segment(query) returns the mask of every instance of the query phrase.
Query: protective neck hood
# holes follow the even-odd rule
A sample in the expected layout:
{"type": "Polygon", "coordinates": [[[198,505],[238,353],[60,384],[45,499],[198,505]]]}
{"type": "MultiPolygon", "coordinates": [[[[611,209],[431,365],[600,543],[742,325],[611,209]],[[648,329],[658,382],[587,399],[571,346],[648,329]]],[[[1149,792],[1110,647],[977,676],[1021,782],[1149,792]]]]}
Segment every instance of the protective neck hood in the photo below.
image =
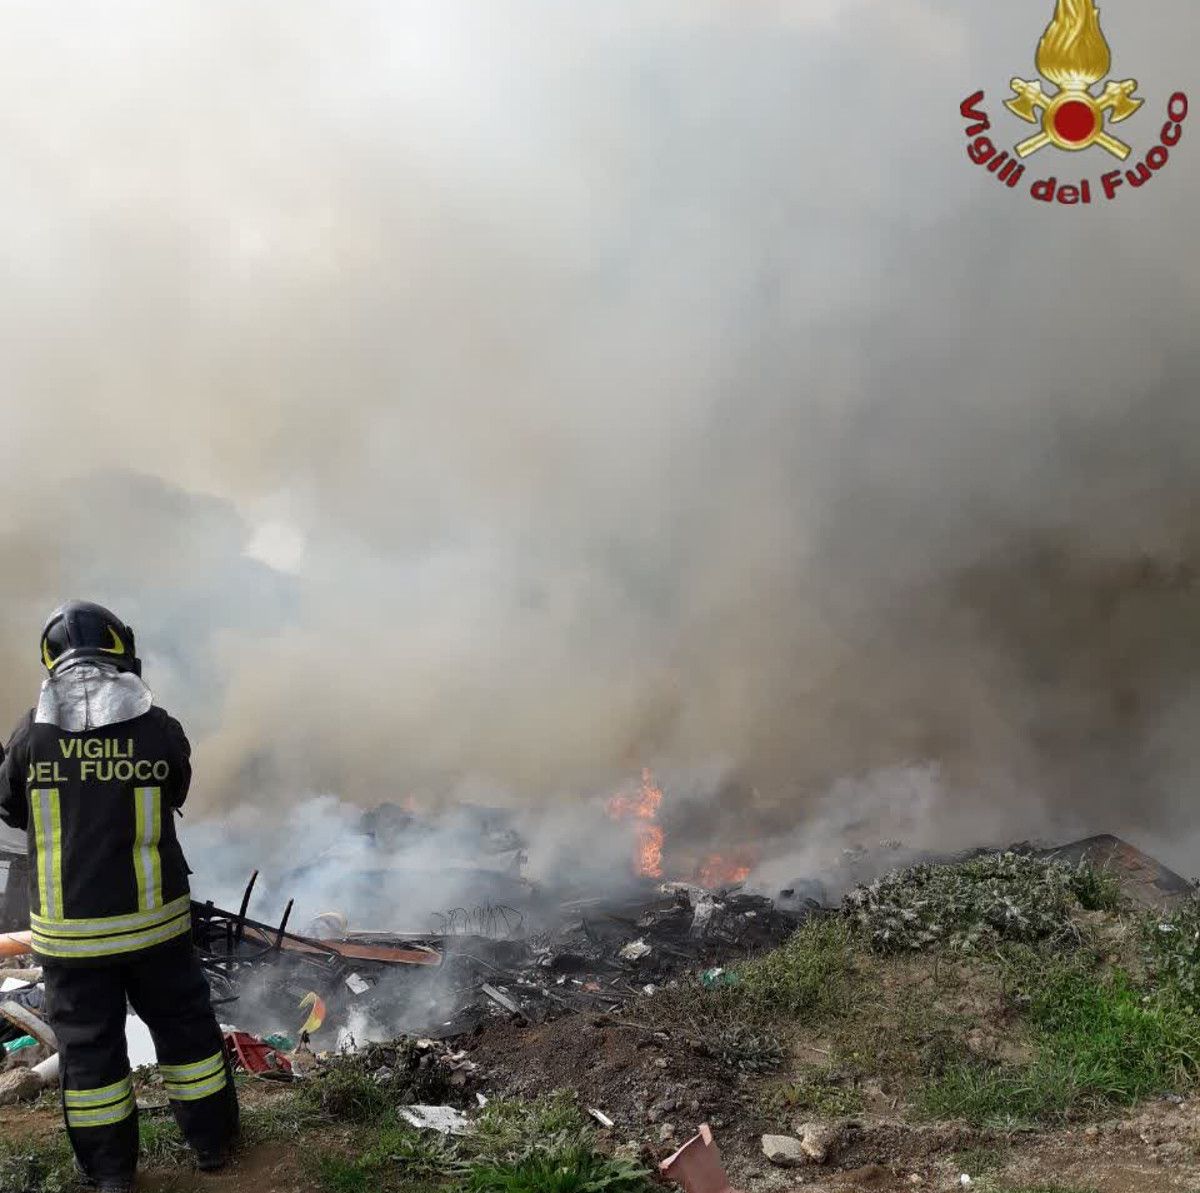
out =
{"type": "Polygon", "coordinates": [[[51,724],[66,731],[75,732],[100,728],[130,720],[145,714],[153,706],[153,695],[141,678],[129,672],[122,672],[111,665],[82,661],[50,676],[43,682],[34,720],[38,723],[51,724]]]}

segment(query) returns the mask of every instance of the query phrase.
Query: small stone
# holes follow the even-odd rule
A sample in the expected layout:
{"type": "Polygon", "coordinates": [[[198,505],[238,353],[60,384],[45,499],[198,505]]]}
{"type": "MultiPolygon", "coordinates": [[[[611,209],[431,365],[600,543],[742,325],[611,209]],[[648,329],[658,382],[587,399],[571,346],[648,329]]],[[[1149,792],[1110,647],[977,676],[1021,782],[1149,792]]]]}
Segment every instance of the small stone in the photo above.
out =
{"type": "Polygon", "coordinates": [[[0,1105],[8,1105],[16,1102],[32,1100],[36,1098],[43,1088],[43,1083],[40,1077],[29,1069],[19,1068],[0,1075],[0,1105]]]}
{"type": "Polygon", "coordinates": [[[803,1151],[810,1161],[817,1164],[824,1164],[831,1160],[839,1149],[843,1139],[844,1129],[840,1124],[820,1123],[805,1123],[798,1125],[797,1130],[803,1151]]]}
{"type": "Polygon", "coordinates": [[[660,1142],[668,1142],[674,1138],[676,1131],[675,1126],[670,1123],[664,1123],[660,1126],[659,1135],[660,1142]]]}
{"type": "Polygon", "coordinates": [[[918,1186],[923,1183],[923,1179],[920,1174],[913,1173],[908,1176],[908,1183],[914,1186],[918,1186]]]}
{"type": "Polygon", "coordinates": [[[657,1123],[663,1118],[663,1111],[655,1107],[653,1107],[646,1112],[646,1120],[650,1123],[657,1123]]]}
{"type": "Polygon", "coordinates": [[[664,1069],[668,1067],[669,1063],[668,1059],[664,1057],[658,1057],[653,1060],[653,1066],[664,1069]]]}
{"type": "Polygon", "coordinates": [[[1099,1128],[1093,1125],[1088,1127],[1084,1131],[1085,1140],[1090,1144],[1097,1144],[1100,1134],[1099,1128]]]}
{"type": "Polygon", "coordinates": [[[771,1163],[783,1167],[796,1167],[805,1163],[808,1157],[799,1139],[787,1136],[764,1135],[761,1141],[763,1153],[771,1163]]]}

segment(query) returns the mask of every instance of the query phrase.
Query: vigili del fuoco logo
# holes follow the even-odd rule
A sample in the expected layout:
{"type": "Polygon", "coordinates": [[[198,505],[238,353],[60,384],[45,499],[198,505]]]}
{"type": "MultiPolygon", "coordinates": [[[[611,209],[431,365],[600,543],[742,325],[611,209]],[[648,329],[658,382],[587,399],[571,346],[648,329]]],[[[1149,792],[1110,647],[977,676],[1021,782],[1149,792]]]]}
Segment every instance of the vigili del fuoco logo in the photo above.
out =
{"type": "MultiPolygon", "coordinates": [[[[1111,50],[1100,25],[1100,13],[1092,0],[1057,0],[1055,11],[1038,44],[1035,59],[1037,71],[1054,89],[1048,92],[1041,81],[1011,78],[1012,95],[1003,105],[1023,122],[1040,126],[1040,130],[1016,142],[1009,151],[995,142],[1008,137],[993,126],[982,106],[986,94],[980,89],[961,103],[960,113],[967,122],[968,157],[1010,188],[1017,188],[1026,176],[1026,160],[1044,150],[1077,153],[1095,146],[1124,164],[1133,150],[1113,129],[1138,114],[1145,101],[1137,95],[1137,79],[1111,80],[1111,50]]],[[[1054,172],[1030,179],[1028,194],[1035,200],[1068,205],[1091,204],[1094,197],[1113,201],[1122,189],[1140,188],[1168,163],[1171,149],[1179,143],[1188,111],[1187,95],[1178,90],[1171,95],[1157,140],[1131,168],[1115,168],[1101,174],[1094,188],[1088,177],[1061,183],[1054,172]]],[[[1144,113],[1136,124],[1147,131],[1155,125],[1144,113]]]]}

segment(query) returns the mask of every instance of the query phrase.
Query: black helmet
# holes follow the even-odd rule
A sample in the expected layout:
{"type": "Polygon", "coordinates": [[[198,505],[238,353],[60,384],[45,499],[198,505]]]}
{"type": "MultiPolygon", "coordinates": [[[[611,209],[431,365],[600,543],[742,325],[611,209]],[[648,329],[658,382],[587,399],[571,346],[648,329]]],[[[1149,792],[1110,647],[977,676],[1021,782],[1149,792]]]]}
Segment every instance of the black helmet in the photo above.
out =
{"type": "Polygon", "coordinates": [[[41,636],[41,655],[43,664],[52,673],[68,662],[91,660],[110,664],[121,670],[141,674],[141,662],[137,657],[133,630],[107,609],[97,604],[84,601],[70,601],[54,611],[48,619],[41,636]]]}

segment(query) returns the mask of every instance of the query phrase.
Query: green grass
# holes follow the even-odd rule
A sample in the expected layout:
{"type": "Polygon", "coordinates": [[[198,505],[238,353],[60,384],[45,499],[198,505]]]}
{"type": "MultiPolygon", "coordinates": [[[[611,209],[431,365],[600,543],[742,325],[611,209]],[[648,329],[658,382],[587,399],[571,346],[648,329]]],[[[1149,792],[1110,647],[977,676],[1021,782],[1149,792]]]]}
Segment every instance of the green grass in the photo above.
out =
{"type": "Polygon", "coordinates": [[[925,1112],[937,1118],[963,1118],[977,1124],[1057,1121],[1112,1105],[1127,1105],[1147,1096],[1190,1083],[1200,1068],[1200,1022],[1175,1000],[1141,993],[1120,971],[1106,976],[1091,973],[1079,966],[1050,961],[1040,972],[1030,972],[1028,1017],[1036,1036],[1037,1058],[1026,1066],[991,1066],[971,1060],[952,1064],[926,1087],[923,1098],[925,1112]]]}
{"type": "MultiPolygon", "coordinates": [[[[16,1142],[0,1140],[0,1193],[71,1193],[82,1188],[76,1177],[71,1153],[65,1134],[56,1132],[45,1139],[16,1142]]],[[[241,1107],[242,1147],[267,1142],[300,1141],[308,1130],[322,1121],[309,1102],[294,1095],[281,1093],[266,1102],[241,1107]]],[[[170,1113],[143,1113],[139,1117],[140,1152],[139,1167],[160,1170],[192,1170],[192,1155],[170,1113]]]]}
{"type": "Polygon", "coordinates": [[[1200,898],[1192,897],[1181,903],[1168,916],[1150,915],[1143,918],[1142,925],[1146,956],[1155,981],[1171,990],[1195,1012],[1200,1013],[1200,898]]]}
{"type": "Polygon", "coordinates": [[[1081,862],[1071,873],[1070,883],[1073,894],[1084,910],[1116,913],[1126,909],[1127,901],[1122,893],[1118,877],[1111,870],[1081,862]]]}
{"type": "Polygon", "coordinates": [[[649,1183],[645,1171],[628,1162],[600,1155],[584,1145],[552,1151],[539,1151],[512,1162],[497,1164],[481,1164],[472,1168],[467,1175],[464,1188],[471,1193],[652,1193],[653,1186],[649,1183]]]}
{"type": "Polygon", "coordinates": [[[139,1117],[140,1165],[144,1167],[170,1167],[191,1163],[191,1153],[180,1132],[173,1116],[168,1112],[152,1114],[141,1113],[139,1117]]]}
{"type": "Polygon", "coordinates": [[[71,1152],[64,1133],[57,1133],[46,1140],[13,1142],[0,1139],[0,1192],[5,1193],[72,1193],[81,1187],[75,1175],[71,1152]]]}
{"type": "Polygon", "coordinates": [[[426,1177],[441,1176],[453,1173],[462,1166],[462,1158],[454,1140],[434,1132],[421,1132],[405,1124],[370,1130],[364,1142],[360,1157],[363,1163],[377,1170],[392,1165],[399,1165],[405,1174],[426,1177]]]}
{"type": "Polygon", "coordinates": [[[430,1065],[413,1040],[401,1039],[389,1044],[368,1046],[364,1051],[331,1058],[322,1067],[321,1071],[298,1086],[297,1098],[304,1108],[325,1118],[350,1123],[368,1123],[387,1118],[397,1105],[408,1103],[438,1104],[444,1101],[450,1091],[447,1073],[443,1067],[430,1065]]]}
{"type": "Polygon", "coordinates": [[[306,1165],[324,1193],[365,1193],[369,1190],[380,1191],[402,1190],[406,1193],[441,1187],[446,1177],[462,1172],[462,1161],[452,1143],[441,1136],[431,1133],[419,1133],[408,1127],[362,1128],[353,1141],[354,1157],[322,1148],[307,1154],[306,1165]]]}
{"type": "Polygon", "coordinates": [[[1002,1167],[1005,1161],[1004,1155],[997,1147],[978,1146],[955,1153],[953,1160],[956,1168],[961,1172],[970,1175],[973,1180],[993,1172],[1002,1167]]]}
{"type": "Polygon", "coordinates": [[[471,1156],[489,1162],[514,1161],[527,1153],[533,1140],[538,1146],[556,1149],[572,1146],[591,1139],[592,1127],[582,1116],[574,1096],[568,1091],[559,1090],[534,1100],[492,1099],[476,1120],[474,1134],[463,1141],[471,1156]]]}
{"type": "Polygon", "coordinates": [[[730,981],[708,988],[696,979],[659,993],[628,1011],[643,1018],[647,1027],[683,1028],[696,1050],[717,1060],[733,1073],[766,1073],[781,1067],[786,1059],[785,1037],[801,1026],[810,1027],[852,1010],[858,985],[857,955],[848,926],[840,918],[824,917],[808,921],[781,946],[730,971],[730,981]]]}
{"type": "Polygon", "coordinates": [[[315,1158],[312,1172],[321,1188],[328,1193],[369,1193],[380,1185],[374,1171],[359,1160],[352,1160],[333,1153],[319,1153],[315,1158]]]}
{"type": "Polygon", "coordinates": [[[848,1008],[855,975],[854,946],[848,923],[839,918],[822,917],[808,921],[779,948],[736,969],[736,985],[719,987],[714,993],[742,1013],[813,1020],[844,1012],[848,1008]]]}
{"type": "MultiPolygon", "coordinates": [[[[268,1100],[240,1107],[241,1146],[246,1147],[268,1142],[276,1143],[300,1140],[308,1130],[322,1121],[322,1114],[313,1106],[318,1099],[280,1092],[268,1100]]],[[[168,1168],[179,1166],[188,1167],[192,1164],[191,1152],[170,1112],[142,1113],[139,1117],[140,1163],[143,1167],[168,1168]]]]}
{"type": "Polygon", "coordinates": [[[766,1110],[772,1114],[810,1113],[823,1118],[835,1118],[859,1114],[863,1107],[862,1097],[857,1087],[843,1080],[835,1079],[836,1075],[829,1070],[814,1069],[804,1073],[796,1079],[780,1083],[767,1090],[763,1099],[766,1110]]]}
{"type": "Polygon", "coordinates": [[[1087,903],[1105,904],[1120,898],[1110,878],[1084,865],[1076,869],[1062,864],[1013,853],[989,855],[953,865],[924,864],[890,872],[867,886],[860,886],[845,896],[843,910],[861,939],[880,954],[946,949],[958,953],[985,954],[1004,942],[1045,942],[1064,948],[1078,942],[1071,913],[1087,903]]]}
{"type": "Polygon", "coordinates": [[[350,1123],[371,1123],[386,1117],[399,1101],[387,1084],[375,1081],[368,1067],[355,1056],[334,1058],[321,1073],[305,1080],[297,1087],[295,1099],[303,1110],[323,1118],[350,1123]]]}
{"type": "Polygon", "coordinates": [[[352,1141],[354,1158],[327,1150],[318,1151],[310,1165],[323,1193],[414,1192],[413,1178],[426,1181],[431,1189],[449,1180],[449,1188],[485,1193],[641,1193],[650,1190],[645,1171],[626,1162],[612,1160],[596,1151],[594,1132],[569,1094],[559,1092],[531,1101],[495,1099],[478,1115],[472,1135],[450,1138],[400,1125],[360,1124],[352,1141]]]}
{"type": "Polygon", "coordinates": [[[267,1142],[275,1143],[300,1140],[314,1126],[320,1124],[321,1116],[311,1103],[298,1097],[293,1093],[280,1092],[268,1099],[248,1105],[243,1103],[240,1110],[241,1144],[245,1147],[267,1142]]]}

